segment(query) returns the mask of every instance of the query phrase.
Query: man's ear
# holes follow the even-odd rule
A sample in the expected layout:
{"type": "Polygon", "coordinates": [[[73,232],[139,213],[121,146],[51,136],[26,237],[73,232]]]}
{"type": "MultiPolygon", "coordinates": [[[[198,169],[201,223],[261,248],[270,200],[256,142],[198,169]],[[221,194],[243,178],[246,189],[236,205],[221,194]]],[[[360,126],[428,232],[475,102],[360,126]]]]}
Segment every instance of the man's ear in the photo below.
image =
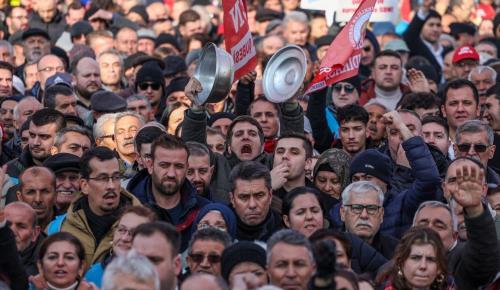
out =
{"type": "Polygon", "coordinates": [[[312,162],[312,158],[310,157],[308,158],[306,158],[305,163],[305,168],[311,168],[312,170],[311,166],[312,162]]]}
{"type": "Polygon", "coordinates": [[[235,207],[234,200],[234,193],[232,192],[230,192],[229,195],[230,202],[233,207],[235,207]]]}
{"type": "Polygon", "coordinates": [[[147,158],[145,164],[146,166],[149,174],[152,175],[153,173],[153,160],[151,158],[147,158]]]}
{"type": "Polygon", "coordinates": [[[177,277],[180,273],[182,269],[182,266],[181,257],[179,253],[174,259],[174,268],[175,274],[177,277]]]}
{"type": "Polygon", "coordinates": [[[443,105],[441,105],[441,112],[443,117],[446,118],[447,116],[446,117],[445,106],[443,105]]]}
{"type": "Polygon", "coordinates": [[[20,190],[16,191],[16,196],[18,201],[24,201],[22,197],[22,194],[20,190]]]}
{"type": "Polygon", "coordinates": [[[84,195],[88,195],[88,180],[82,177],[80,180],[80,190],[84,195]]]}
{"type": "Polygon", "coordinates": [[[344,206],[341,206],[340,209],[340,213],[341,219],[344,223],[345,221],[345,210],[344,206]]]}
{"type": "MultiPolygon", "coordinates": [[[[491,145],[488,150],[488,159],[492,159],[494,157],[496,150],[496,145],[491,145]]],[[[486,172],[485,173],[486,175],[486,172]]]]}

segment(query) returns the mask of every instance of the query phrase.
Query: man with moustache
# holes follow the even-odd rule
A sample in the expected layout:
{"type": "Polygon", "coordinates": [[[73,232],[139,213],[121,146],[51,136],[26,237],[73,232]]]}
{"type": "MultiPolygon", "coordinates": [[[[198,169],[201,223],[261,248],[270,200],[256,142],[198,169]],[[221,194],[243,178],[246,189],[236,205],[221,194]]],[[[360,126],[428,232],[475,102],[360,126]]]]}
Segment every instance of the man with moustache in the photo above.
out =
{"type": "Polygon", "coordinates": [[[96,147],[85,152],[81,159],[80,166],[81,184],[81,194],[78,194],[70,205],[67,214],[59,216],[49,225],[48,232],[49,234],[60,231],[68,232],[72,234],[80,240],[84,246],[85,254],[85,264],[91,265],[102,258],[110,249],[111,245],[113,228],[120,214],[125,207],[132,205],[139,205],[140,203],[136,198],[126,191],[121,189],[120,182],[121,178],[119,162],[113,151],[105,147],[96,147]]]}
{"type": "Polygon", "coordinates": [[[194,219],[200,208],[211,202],[198,194],[192,184],[186,178],[186,172],[188,168],[188,164],[189,150],[182,140],[172,135],[163,134],[154,141],[151,146],[151,158],[147,163],[149,175],[145,180],[142,187],[136,187],[132,192],[141,202],[150,206],[156,213],[160,220],[168,222],[174,225],[181,234],[181,252],[185,250],[191,237],[191,229],[194,219]]]}
{"type": "Polygon", "coordinates": [[[77,108],[78,112],[78,116],[85,120],[90,112],[90,99],[92,94],[96,92],[102,88],[100,77],[100,71],[99,66],[96,60],[90,57],[83,57],[74,61],[72,65],[72,71],[73,77],[75,81],[75,89],[78,99],[78,103],[77,108]]]}
{"type": "Polygon", "coordinates": [[[123,178],[125,179],[132,178],[135,174],[134,166],[138,157],[135,148],[135,142],[134,144],[135,137],[140,128],[144,125],[144,121],[141,116],[134,112],[124,112],[117,115],[115,121],[114,138],[116,145],[116,150],[126,169],[123,178]]]}
{"type": "Polygon", "coordinates": [[[55,189],[56,179],[54,173],[49,170],[48,168],[39,166],[34,166],[25,170],[19,177],[19,187],[17,193],[17,199],[30,205],[35,210],[37,218],[37,223],[41,229],[45,229],[48,224],[52,221],[56,214],[55,202],[56,196],[55,189]]]}
{"type": "Polygon", "coordinates": [[[51,170],[56,176],[56,197],[55,204],[58,210],[58,212],[65,213],[74,198],[80,190],[80,177],[79,173],[80,165],[79,166],[80,159],[78,156],[68,153],[58,153],[51,156],[46,160],[44,161],[43,165],[51,170]]]}

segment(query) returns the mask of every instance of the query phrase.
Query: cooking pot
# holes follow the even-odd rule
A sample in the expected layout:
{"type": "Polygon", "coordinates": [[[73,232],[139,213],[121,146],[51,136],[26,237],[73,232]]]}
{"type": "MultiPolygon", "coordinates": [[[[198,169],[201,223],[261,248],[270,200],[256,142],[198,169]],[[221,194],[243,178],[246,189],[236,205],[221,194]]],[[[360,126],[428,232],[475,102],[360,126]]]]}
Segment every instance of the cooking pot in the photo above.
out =
{"type": "Polygon", "coordinates": [[[233,61],[231,55],[224,50],[219,48],[213,43],[208,43],[203,49],[198,63],[195,69],[194,76],[201,84],[203,88],[201,92],[197,94],[194,101],[199,105],[207,103],[217,103],[224,99],[228,94],[233,83],[234,75],[233,61]]]}
{"type": "Polygon", "coordinates": [[[298,91],[302,85],[307,69],[307,63],[306,56],[302,49],[298,46],[289,44],[276,52],[269,61],[264,72],[262,85],[265,96],[269,101],[276,103],[282,103],[293,97],[298,91]]]}

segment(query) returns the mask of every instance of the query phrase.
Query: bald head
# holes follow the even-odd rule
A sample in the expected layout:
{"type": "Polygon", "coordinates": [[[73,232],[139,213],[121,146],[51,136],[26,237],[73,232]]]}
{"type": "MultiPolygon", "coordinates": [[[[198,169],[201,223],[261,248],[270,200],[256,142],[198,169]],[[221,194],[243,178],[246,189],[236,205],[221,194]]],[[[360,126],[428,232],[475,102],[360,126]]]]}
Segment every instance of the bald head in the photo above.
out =
{"type": "Polygon", "coordinates": [[[10,227],[14,234],[16,239],[16,246],[18,251],[22,251],[26,249],[32,242],[36,241],[40,232],[40,227],[36,225],[37,223],[37,218],[35,210],[29,205],[23,202],[15,202],[8,204],[5,208],[5,214],[6,220],[10,222],[10,227]]]}
{"type": "Polygon", "coordinates": [[[214,290],[223,290],[227,289],[227,285],[220,278],[213,275],[202,273],[204,274],[194,274],[190,276],[182,283],[181,290],[197,289],[214,290]]]}
{"type": "Polygon", "coordinates": [[[39,220],[39,224],[43,224],[45,226],[53,218],[56,194],[55,193],[56,183],[55,174],[48,168],[39,166],[35,166],[27,169],[19,176],[19,189],[17,193],[18,200],[28,203],[35,211],[39,220]]]}
{"type": "Polygon", "coordinates": [[[44,88],[45,86],[46,80],[50,77],[54,75],[58,72],[64,72],[65,68],[63,63],[61,59],[55,55],[50,54],[42,57],[38,62],[37,68],[38,70],[38,78],[40,82],[41,87],[44,88]]]}
{"type": "Polygon", "coordinates": [[[14,109],[14,123],[15,127],[19,130],[23,123],[32,115],[37,111],[43,108],[42,104],[34,97],[25,97],[18,102],[14,109]]]}

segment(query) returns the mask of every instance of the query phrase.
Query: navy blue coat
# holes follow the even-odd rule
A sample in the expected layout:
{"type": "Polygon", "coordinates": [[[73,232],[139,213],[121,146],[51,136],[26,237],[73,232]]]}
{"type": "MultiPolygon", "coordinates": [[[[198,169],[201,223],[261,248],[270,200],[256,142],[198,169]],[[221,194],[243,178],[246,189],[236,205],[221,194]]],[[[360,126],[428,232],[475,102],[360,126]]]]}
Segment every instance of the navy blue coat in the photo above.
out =
{"type": "Polygon", "coordinates": [[[157,215],[160,220],[173,224],[181,235],[181,252],[187,249],[188,244],[191,237],[191,228],[200,209],[210,202],[197,193],[196,188],[186,179],[181,188],[181,214],[177,217],[172,217],[167,210],[157,205],[157,204],[152,191],[152,177],[145,171],[140,171],[131,181],[127,187],[130,192],[140,200],[142,204],[149,206],[157,215]],[[180,221],[175,224],[174,220],[180,221]]]}
{"type": "MultiPolygon", "coordinates": [[[[400,238],[412,224],[414,215],[420,204],[429,200],[441,200],[442,198],[439,190],[441,181],[437,167],[431,154],[422,137],[416,136],[402,142],[402,146],[405,151],[415,179],[410,188],[399,193],[392,193],[392,191],[385,193],[383,222],[380,228],[380,233],[400,238]]],[[[331,221],[336,229],[345,227],[340,216],[340,208],[341,204],[339,203],[332,208],[329,213],[331,221]]]]}

